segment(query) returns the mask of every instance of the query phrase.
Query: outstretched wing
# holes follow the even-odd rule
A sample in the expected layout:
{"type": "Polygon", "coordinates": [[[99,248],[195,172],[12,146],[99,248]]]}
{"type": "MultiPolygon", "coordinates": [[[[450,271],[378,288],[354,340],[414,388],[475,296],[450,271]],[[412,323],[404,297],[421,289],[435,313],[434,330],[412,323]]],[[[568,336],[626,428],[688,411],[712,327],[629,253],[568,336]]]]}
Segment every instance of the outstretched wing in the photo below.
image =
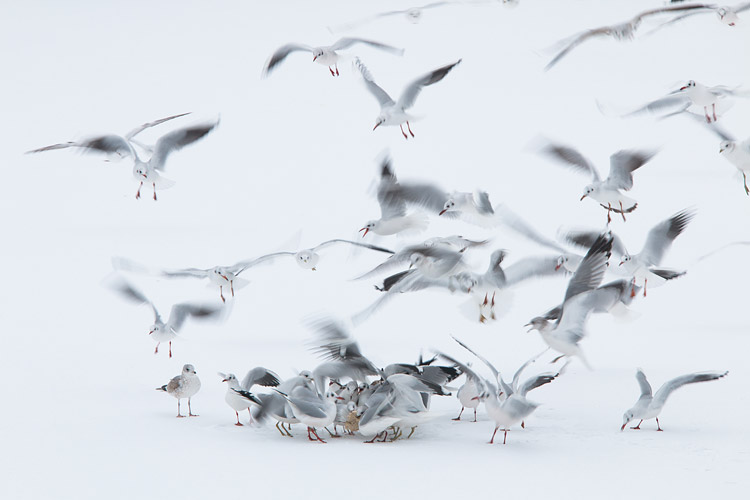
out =
{"type": "Polygon", "coordinates": [[[280,381],[277,374],[263,367],[256,367],[248,372],[242,381],[241,386],[248,391],[255,385],[260,385],[266,387],[275,387],[279,385],[280,381]]]}
{"type": "Polygon", "coordinates": [[[607,185],[616,189],[630,190],[633,185],[633,180],[632,173],[650,160],[655,154],[655,152],[639,151],[621,150],[610,156],[610,170],[608,178],[606,180],[607,185]]]}
{"type": "Polygon", "coordinates": [[[87,153],[94,153],[115,154],[121,157],[130,156],[137,159],[136,153],[132,146],[126,139],[121,136],[112,134],[93,137],[79,142],[69,142],[52,145],[26,152],[26,154],[36,153],[60,149],[71,148],[71,147],[80,148],[87,153]]]}
{"type": "Polygon", "coordinates": [[[396,105],[402,109],[407,109],[411,107],[424,87],[431,85],[440,81],[457,65],[461,62],[461,58],[457,61],[434,70],[416,79],[406,86],[396,105]]]}
{"type": "Polygon", "coordinates": [[[154,153],[149,161],[152,168],[163,171],[168,155],[202,138],[213,130],[219,123],[218,119],[216,122],[182,128],[171,132],[158,139],[154,147],[154,153]]]}
{"type": "Polygon", "coordinates": [[[594,181],[600,181],[599,174],[592,164],[578,151],[571,147],[558,144],[548,143],[541,151],[556,160],[566,164],[583,173],[591,175],[594,181]]]}
{"type": "Polygon", "coordinates": [[[391,250],[381,247],[374,245],[363,243],[342,239],[333,239],[321,243],[311,249],[314,251],[316,251],[326,247],[332,245],[339,243],[344,243],[372,250],[390,254],[394,254],[395,252],[391,250]]]}
{"type": "Polygon", "coordinates": [[[695,373],[681,376],[668,381],[658,390],[654,396],[652,404],[656,407],[660,407],[664,405],[670,394],[675,390],[685,385],[695,383],[716,380],[727,375],[728,371],[722,372],[709,372],[695,373]]]}
{"type": "Polygon", "coordinates": [[[173,305],[170,314],[168,324],[173,331],[178,332],[188,317],[201,318],[207,318],[218,317],[222,311],[222,307],[218,306],[204,305],[185,303],[173,305]]]}
{"type": "Polygon", "coordinates": [[[362,76],[366,86],[370,92],[376,99],[382,108],[383,107],[394,104],[393,99],[380,87],[375,83],[373,78],[367,67],[363,64],[359,58],[355,58],[353,65],[358,69],[362,76]]]}
{"type": "Polygon", "coordinates": [[[130,140],[144,130],[153,127],[170,120],[191,114],[190,112],[188,112],[179,114],[160,119],[150,122],[145,123],[138,127],[132,130],[125,135],[125,140],[130,140]]]}
{"type": "Polygon", "coordinates": [[[357,43],[364,44],[398,55],[403,55],[404,49],[397,48],[386,44],[370,40],[352,37],[345,37],[340,39],[332,45],[329,48],[334,51],[347,48],[357,43]]]}
{"type": "Polygon", "coordinates": [[[652,397],[652,390],[651,386],[646,377],[645,373],[639,368],[636,374],[636,378],[640,387],[641,393],[641,397],[652,397]]]}
{"type": "Polygon", "coordinates": [[[668,219],[656,225],[649,231],[647,239],[643,249],[640,255],[641,260],[653,266],[659,265],[664,255],[671,246],[675,238],[681,234],[695,215],[694,211],[690,209],[686,209],[674,215],[668,219]]]}
{"type": "Polygon", "coordinates": [[[597,288],[602,282],[607,266],[607,262],[611,255],[613,238],[610,232],[600,234],[580,263],[574,275],[571,279],[567,288],[563,304],[565,313],[565,304],[568,300],[577,295],[597,288]]]}
{"type": "Polygon", "coordinates": [[[106,286],[118,293],[125,299],[138,304],[147,304],[152,308],[156,322],[160,321],[160,316],[154,304],[139,290],[133,286],[127,281],[118,276],[117,277],[110,279],[105,282],[105,286],[106,286]]]}
{"type": "Polygon", "coordinates": [[[555,65],[565,56],[576,47],[588,39],[596,36],[605,35],[611,35],[611,27],[607,26],[602,28],[591,29],[578,34],[558,43],[563,44],[567,42],[565,47],[557,53],[549,63],[544,68],[546,72],[555,65]]]}
{"type": "Polygon", "coordinates": [[[264,66],[261,76],[266,77],[272,71],[291,53],[297,51],[302,51],[313,52],[313,48],[307,45],[302,44],[290,43],[279,48],[273,53],[264,66]]]}

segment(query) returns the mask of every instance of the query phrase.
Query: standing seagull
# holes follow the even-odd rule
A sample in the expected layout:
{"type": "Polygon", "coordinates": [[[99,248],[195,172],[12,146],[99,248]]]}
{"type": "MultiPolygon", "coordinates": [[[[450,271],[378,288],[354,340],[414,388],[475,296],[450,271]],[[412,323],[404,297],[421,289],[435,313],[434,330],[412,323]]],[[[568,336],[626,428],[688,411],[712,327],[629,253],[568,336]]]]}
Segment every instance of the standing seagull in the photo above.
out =
{"type": "Polygon", "coordinates": [[[214,306],[185,303],[176,304],[172,306],[168,320],[164,321],[153,303],[144,294],[124,280],[120,279],[108,286],[128,300],[141,304],[146,303],[152,308],[154,315],[154,323],[149,330],[149,335],[158,343],[153,354],[158,354],[158,348],[161,342],[169,342],[169,357],[172,358],[171,343],[188,317],[203,318],[215,318],[221,315],[223,308],[214,306]]]}
{"type": "Polygon", "coordinates": [[[240,422],[238,412],[247,409],[250,414],[252,422],[252,414],[249,407],[254,404],[258,406],[262,406],[263,402],[250,392],[251,388],[255,385],[259,385],[267,387],[277,387],[280,381],[277,375],[273,372],[262,367],[257,367],[249,371],[241,383],[233,373],[226,374],[219,372],[223,382],[227,382],[227,391],[225,395],[225,400],[230,407],[235,411],[237,419],[236,426],[243,426],[240,422]]]}
{"type": "Polygon", "coordinates": [[[404,50],[374,41],[358,38],[346,37],[340,39],[330,46],[326,46],[314,47],[302,44],[292,43],[287,44],[277,49],[271,56],[266,63],[263,69],[263,77],[267,76],[291,53],[297,51],[304,51],[313,53],[313,61],[327,66],[332,76],[339,76],[339,72],[337,67],[337,63],[342,57],[337,51],[345,49],[357,43],[364,44],[398,55],[403,55],[404,50]],[[334,66],[335,70],[330,66],[334,66]]]}
{"type": "Polygon", "coordinates": [[[619,41],[632,40],[643,19],[652,15],[684,11],[705,8],[710,6],[706,4],[691,4],[682,6],[668,6],[647,10],[622,23],[586,30],[558,43],[566,46],[545,66],[545,71],[550,69],[573,49],[588,39],[601,36],[609,36],[619,41]]]}
{"type": "Polygon", "coordinates": [[[191,406],[191,397],[195,395],[201,387],[201,383],[192,364],[185,364],[180,375],[174,377],[167,384],[155,389],[158,391],[163,391],[175,397],[178,401],[178,411],[177,418],[184,418],[180,411],[180,400],[188,398],[189,417],[198,416],[192,413],[191,406]]]}
{"type": "Polygon", "coordinates": [[[386,126],[399,125],[404,138],[408,140],[408,135],[403,131],[402,124],[406,123],[411,136],[415,137],[408,121],[414,118],[405,111],[413,106],[416,99],[424,87],[441,81],[461,60],[436,69],[418,78],[407,85],[396,103],[381,87],[378,87],[369,71],[357,57],[354,62],[355,67],[360,71],[368,89],[377,100],[381,108],[373,130],[382,125],[386,126]]]}
{"type": "Polygon", "coordinates": [[[639,368],[636,374],[636,378],[640,386],[641,394],[635,405],[624,413],[621,432],[631,420],[640,419],[638,425],[631,428],[640,430],[640,426],[643,420],[655,418],[657,423],[657,431],[662,431],[659,422],[658,417],[669,395],[675,390],[687,384],[716,380],[727,375],[729,371],[719,372],[711,372],[695,373],[681,376],[668,381],[652,396],[652,389],[643,371],[639,368]]]}
{"type": "Polygon", "coordinates": [[[604,180],[601,179],[595,167],[579,152],[571,147],[550,143],[541,150],[556,160],[574,168],[580,172],[587,173],[592,176],[593,182],[585,187],[581,200],[588,197],[596,201],[607,210],[608,223],[611,222],[611,212],[620,213],[624,221],[626,213],[630,213],[638,207],[636,201],[624,195],[620,190],[630,190],[633,185],[633,172],[645,164],[654,156],[655,152],[630,150],[621,150],[610,156],[610,169],[608,177],[604,180]]]}
{"type": "Polygon", "coordinates": [[[153,153],[147,162],[142,161],[138,155],[133,145],[133,137],[145,129],[189,113],[184,113],[145,124],[128,133],[125,137],[113,134],[95,137],[79,142],[70,142],[49,146],[27,152],[34,153],[71,147],[83,148],[84,151],[130,156],[134,159],[133,175],[140,184],[135,198],[140,199],[140,192],[144,183],[153,184],[153,199],[157,201],[156,190],[157,184],[162,188],[167,188],[174,185],[174,181],[161,177],[160,173],[164,170],[167,158],[173,152],[200,139],[209,133],[218,125],[219,121],[206,124],[184,127],[168,133],[159,138],[153,148],[153,153]]]}

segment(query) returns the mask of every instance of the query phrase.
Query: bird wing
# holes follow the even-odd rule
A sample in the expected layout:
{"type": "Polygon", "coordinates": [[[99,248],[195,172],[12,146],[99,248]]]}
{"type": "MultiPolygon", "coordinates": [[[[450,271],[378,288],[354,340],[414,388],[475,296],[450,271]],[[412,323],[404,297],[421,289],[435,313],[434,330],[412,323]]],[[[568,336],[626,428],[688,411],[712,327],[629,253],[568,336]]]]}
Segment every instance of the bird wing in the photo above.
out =
{"type": "Polygon", "coordinates": [[[403,55],[404,49],[397,48],[389,45],[374,41],[360,38],[350,37],[343,37],[330,46],[330,49],[334,51],[347,48],[358,43],[369,45],[376,48],[398,55],[403,55]]]}
{"type": "Polygon", "coordinates": [[[528,392],[534,389],[538,388],[551,382],[556,379],[559,375],[559,373],[552,373],[548,372],[537,375],[524,381],[524,382],[517,391],[521,396],[525,397],[528,392]]]}
{"type": "Polygon", "coordinates": [[[745,3],[734,6],[733,9],[735,13],[739,13],[744,11],[750,9],[750,2],[745,2],[745,3]]]}
{"type": "Polygon", "coordinates": [[[353,65],[360,71],[367,88],[376,99],[382,108],[383,107],[394,104],[393,99],[380,87],[375,83],[371,74],[367,68],[361,61],[359,58],[355,58],[353,65]]]}
{"type": "Polygon", "coordinates": [[[294,43],[290,43],[278,48],[270,57],[265,64],[261,75],[265,78],[272,71],[291,53],[297,51],[302,51],[313,52],[313,48],[307,45],[294,43]]]}
{"type": "Polygon", "coordinates": [[[454,365],[458,366],[463,373],[466,374],[467,378],[473,381],[477,387],[480,394],[485,389],[489,389],[490,386],[494,387],[495,386],[471,369],[468,365],[459,361],[451,356],[440,351],[435,351],[438,355],[454,365]]]}
{"type": "Polygon", "coordinates": [[[639,255],[641,260],[649,265],[655,266],[659,265],[664,255],[668,250],[677,236],[681,234],[695,215],[694,211],[690,209],[685,209],[653,227],[649,232],[643,249],[639,255]]]}
{"type": "Polygon", "coordinates": [[[670,94],[655,100],[635,110],[625,114],[623,116],[627,117],[640,114],[647,112],[651,113],[660,111],[666,108],[671,108],[675,111],[670,114],[677,114],[687,110],[691,106],[691,102],[688,96],[683,93],[670,93],[670,94]]]}
{"type": "Polygon", "coordinates": [[[438,68],[416,79],[406,86],[396,104],[400,109],[407,109],[411,107],[424,87],[431,85],[440,81],[457,65],[461,62],[461,58],[458,61],[438,68]]]}
{"type": "MultiPolygon", "coordinates": [[[[560,237],[572,244],[583,248],[590,249],[601,234],[597,231],[583,230],[571,230],[560,234],[560,237]]],[[[616,255],[621,256],[627,253],[627,251],[622,240],[617,235],[613,234],[612,250],[616,255]]]]}
{"type": "Polygon", "coordinates": [[[279,257],[286,256],[294,256],[296,252],[286,251],[281,251],[279,252],[275,252],[251,259],[241,261],[227,268],[230,271],[237,275],[254,266],[265,263],[269,263],[279,257]]]}
{"type": "Polygon", "coordinates": [[[564,163],[580,172],[590,174],[595,182],[600,181],[599,174],[592,164],[578,151],[571,147],[559,144],[549,143],[541,151],[556,160],[564,163]]]}
{"type": "Polygon", "coordinates": [[[565,314],[566,302],[573,297],[584,292],[596,289],[601,283],[607,268],[607,262],[611,254],[613,238],[610,232],[599,235],[582,260],[573,276],[569,282],[563,303],[563,317],[565,314]]]}
{"type": "Polygon", "coordinates": [[[644,11],[635,16],[630,20],[631,24],[637,24],[645,17],[653,15],[674,12],[680,12],[699,9],[715,9],[717,5],[707,4],[686,4],[684,5],[669,5],[644,11]]]}
{"type": "Polygon", "coordinates": [[[170,120],[191,114],[190,112],[189,112],[179,114],[160,119],[150,122],[145,123],[127,133],[124,138],[129,141],[144,130],[153,127],[170,120]]]}
{"type": "Polygon", "coordinates": [[[232,388],[233,391],[241,397],[258,405],[263,405],[263,403],[258,397],[253,394],[248,390],[240,389],[236,389],[232,388]]]}
{"type": "Polygon", "coordinates": [[[507,267],[503,271],[505,275],[505,286],[512,286],[522,281],[533,278],[557,275],[564,276],[565,272],[560,268],[556,269],[558,260],[558,256],[546,256],[542,257],[526,257],[507,267]]]}
{"type": "Polygon", "coordinates": [[[167,385],[167,392],[172,393],[177,391],[181,389],[183,385],[183,376],[179,375],[172,378],[167,385]]]}
{"type": "Polygon", "coordinates": [[[115,154],[121,157],[130,156],[137,159],[137,155],[131,144],[126,139],[121,136],[112,134],[93,137],[79,142],[71,142],[56,144],[25,152],[28,154],[73,147],[80,148],[87,153],[93,152],[96,153],[115,154]]]}
{"type": "Polygon", "coordinates": [[[214,129],[220,123],[218,121],[206,124],[196,125],[175,130],[159,138],[154,147],[154,152],[149,162],[152,168],[159,170],[164,170],[166,159],[173,151],[176,151],[202,138],[214,129]]]}
{"type": "Polygon", "coordinates": [[[455,337],[451,336],[456,342],[471,353],[485,364],[490,369],[494,376],[494,380],[500,384],[500,389],[504,392],[509,396],[513,393],[513,389],[505,383],[499,371],[485,358],[480,355],[474,351],[461,341],[455,337]]]}
{"type": "Polygon", "coordinates": [[[670,380],[663,384],[654,396],[652,404],[657,407],[663,406],[670,394],[675,390],[685,385],[695,383],[716,380],[727,375],[728,371],[722,372],[703,372],[684,375],[670,380]]]}
{"type": "Polygon", "coordinates": [[[645,373],[639,368],[636,374],[636,378],[640,387],[641,393],[641,397],[652,397],[652,390],[651,386],[646,377],[645,373]]]}
{"type": "Polygon", "coordinates": [[[630,190],[633,185],[633,180],[632,173],[650,160],[654,156],[655,152],[625,150],[621,150],[610,156],[610,170],[609,175],[605,182],[609,187],[616,189],[630,190]]]}
{"type": "Polygon", "coordinates": [[[105,282],[106,286],[117,292],[127,300],[140,304],[146,303],[152,308],[155,319],[155,323],[159,322],[161,318],[154,304],[139,290],[133,286],[127,281],[119,277],[116,277],[105,282]]]}
{"type": "Polygon", "coordinates": [[[257,367],[250,370],[243,379],[241,385],[244,389],[248,391],[255,385],[260,385],[266,387],[275,387],[279,385],[280,380],[277,374],[263,367],[257,367]]]}
{"type": "Polygon", "coordinates": [[[542,235],[521,217],[504,204],[500,203],[493,208],[495,215],[499,220],[522,236],[536,243],[564,253],[566,250],[558,244],[542,235]]]}
{"type": "Polygon", "coordinates": [[[222,308],[218,306],[203,305],[186,303],[181,303],[173,306],[170,312],[168,323],[173,331],[178,332],[188,317],[201,318],[209,318],[218,316],[221,312],[222,308]]]}
{"type": "Polygon", "coordinates": [[[607,26],[598,28],[587,30],[561,41],[556,45],[566,44],[566,46],[556,54],[553,58],[545,67],[546,72],[556,64],[566,55],[576,47],[588,39],[600,35],[610,35],[612,31],[610,26],[607,26]]]}
{"type": "Polygon", "coordinates": [[[162,276],[170,278],[185,277],[206,278],[208,275],[209,269],[188,268],[183,269],[173,270],[165,270],[160,273],[162,276]]]}
{"type": "MultiPolygon", "coordinates": [[[[449,194],[438,187],[434,185],[426,183],[402,183],[395,186],[386,193],[391,198],[397,198],[410,205],[415,205],[428,211],[437,214],[443,210],[445,204],[449,197],[449,194]]],[[[444,215],[450,215],[449,211],[444,215]]]]}
{"type": "Polygon", "coordinates": [[[392,168],[392,161],[389,155],[385,155],[381,162],[381,171],[380,180],[377,190],[377,199],[381,209],[381,218],[386,219],[402,216],[406,214],[406,204],[403,198],[395,195],[399,187],[398,181],[392,168]]]}
{"type": "Polygon", "coordinates": [[[339,243],[344,243],[380,252],[391,254],[395,254],[394,250],[390,250],[379,246],[358,242],[342,239],[333,239],[321,243],[311,249],[314,251],[316,251],[326,247],[332,245],[339,243]]]}

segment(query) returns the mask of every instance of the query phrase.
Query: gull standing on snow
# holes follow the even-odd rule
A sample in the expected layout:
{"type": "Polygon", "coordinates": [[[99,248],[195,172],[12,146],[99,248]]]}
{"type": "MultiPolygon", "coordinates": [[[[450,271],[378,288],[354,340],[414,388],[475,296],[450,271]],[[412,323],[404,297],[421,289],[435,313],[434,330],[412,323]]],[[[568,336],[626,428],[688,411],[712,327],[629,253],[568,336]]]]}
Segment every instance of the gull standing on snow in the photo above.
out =
{"type": "Polygon", "coordinates": [[[272,71],[291,53],[297,51],[312,52],[314,62],[327,66],[332,76],[339,76],[339,71],[337,67],[337,62],[343,57],[337,52],[346,49],[355,44],[363,44],[398,55],[403,55],[404,50],[397,48],[379,42],[358,38],[346,37],[340,39],[330,46],[324,46],[314,47],[302,44],[293,43],[287,44],[277,49],[271,56],[266,63],[263,69],[263,76],[265,77],[272,71]]]}
{"type": "Polygon", "coordinates": [[[424,87],[441,81],[462,59],[434,70],[418,78],[407,85],[398,100],[394,101],[382,88],[377,85],[369,71],[357,57],[354,62],[355,67],[359,70],[369,91],[377,100],[381,108],[380,113],[376,119],[374,130],[381,126],[399,126],[405,139],[409,137],[403,130],[402,124],[406,123],[410,136],[415,137],[408,122],[415,118],[405,112],[412,106],[424,87]]]}
{"type": "Polygon", "coordinates": [[[163,391],[175,397],[178,401],[178,409],[177,418],[182,418],[180,410],[180,403],[181,399],[187,399],[189,411],[188,417],[199,416],[192,413],[191,406],[191,398],[201,389],[201,383],[192,364],[185,364],[180,375],[174,377],[168,383],[156,389],[158,391],[163,391]]]}
{"type": "Polygon", "coordinates": [[[668,381],[652,396],[652,389],[643,371],[639,368],[636,374],[636,378],[639,384],[641,390],[641,394],[635,405],[624,413],[621,432],[629,422],[635,419],[640,419],[639,424],[631,429],[639,429],[642,422],[647,419],[655,418],[657,425],[657,431],[662,431],[659,423],[658,416],[662,410],[667,399],[673,391],[687,384],[716,380],[727,375],[728,371],[722,372],[711,372],[695,373],[681,376],[668,381]]]}
{"type": "Polygon", "coordinates": [[[158,348],[161,342],[169,342],[169,357],[172,358],[171,344],[188,317],[199,318],[219,318],[224,310],[222,307],[187,303],[180,303],[172,306],[168,320],[164,321],[152,301],[141,292],[124,280],[120,279],[108,285],[108,286],[128,300],[141,304],[146,303],[152,308],[154,315],[154,323],[149,330],[152,339],[157,342],[154,354],[158,354],[158,348]]]}
{"type": "Polygon", "coordinates": [[[636,209],[637,205],[636,201],[624,195],[620,190],[630,190],[633,185],[633,172],[645,164],[654,156],[655,152],[631,150],[622,150],[610,155],[610,169],[608,177],[602,181],[596,168],[579,152],[571,147],[550,143],[541,150],[556,160],[574,168],[580,172],[590,174],[594,181],[585,187],[581,200],[588,197],[596,201],[607,210],[608,223],[611,222],[611,212],[620,213],[625,222],[625,213],[629,213],[636,209]]]}
{"type": "Polygon", "coordinates": [[[140,192],[144,183],[153,185],[153,199],[157,200],[156,191],[157,184],[161,189],[173,186],[175,182],[160,176],[164,170],[167,158],[173,152],[200,139],[209,133],[218,125],[219,121],[201,125],[195,125],[181,128],[168,133],[159,138],[153,148],[145,147],[153,152],[150,158],[146,161],[141,160],[133,145],[133,137],[144,130],[172,119],[189,114],[183,113],[145,124],[128,133],[125,137],[113,134],[95,137],[79,142],[71,142],[53,145],[27,152],[34,153],[71,147],[81,148],[85,151],[129,156],[134,159],[133,175],[140,184],[135,198],[140,199],[140,192]]]}
{"type": "Polygon", "coordinates": [[[249,371],[241,383],[233,373],[226,374],[219,372],[223,382],[227,382],[227,391],[225,395],[225,400],[230,407],[235,411],[237,419],[236,426],[242,426],[239,419],[239,411],[247,409],[250,414],[252,422],[252,414],[249,409],[253,405],[261,406],[262,402],[254,395],[250,391],[254,385],[260,385],[266,387],[277,387],[280,381],[277,375],[273,372],[262,367],[257,367],[249,371]]]}
{"type": "Polygon", "coordinates": [[[617,40],[632,40],[643,19],[652,15],[706,8],[708,4],[690,4],[682,6],[668,6],[647,10],[622,23],[586,30],[558,43],[566,45],[563,49],[559,51],[545,67],[545,71],[550,69],[562,59],[566,55],[576,47],[585,41],[591,38],[605,36],[609,36],[617,40]]]}

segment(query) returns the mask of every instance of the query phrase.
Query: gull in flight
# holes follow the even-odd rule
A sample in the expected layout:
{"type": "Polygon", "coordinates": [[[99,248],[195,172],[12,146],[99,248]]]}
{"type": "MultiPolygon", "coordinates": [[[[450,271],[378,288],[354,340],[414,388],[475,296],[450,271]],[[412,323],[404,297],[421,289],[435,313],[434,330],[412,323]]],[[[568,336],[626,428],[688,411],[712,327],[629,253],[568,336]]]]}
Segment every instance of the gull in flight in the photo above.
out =
{"type": "Polygon", "coordinates": [[[708,6],[707,4],[691,4],[685,5],[668,6],[647,10],[622,23],[590,29],[577,34],[561,41],[557,45],[564,46],[545,67],[545,71],[549,70],[571,51],[586,40],[598,37],[608,36],[620,41],[632,40],[643,19],[654,15],[685,11],[697,9],[702,9],[708,6]]]}
{"type": "Polygon", "coordinates": [[[603,279],[611,253],[613,241],[611,233],[607,232],[599,236],[589,250],[579,265],[577,270],[569,282],[559,315],[554,323],[544,317],[535,317],[525,326],[532,326],[528,331],[537,330],[548,347],[560,352],[564,356],[580,358],[586,367],[591,369],[578,343],[585,337],[585,325],[590,315],[595,309],[600,308],[601,295],[596,292],[603,279]]]}
{"type": "MultiPolygon", "coordinates": [[[[696,214],[692,209],[685,209],[654,226],[649,232],[642,250],[636,254],[630,254],[619,236],[613,235],[613,252],[621,257],[616,272],[632,277],[633,288],[630,294],[635,295],[635,285],[642,286],[644,291],[643,295],[646,296],[649,280],[653,286],[683,275],[685,271],[676,271],[658,267],[677,236],[681,234],[696,214]]],[[[564,237],[572,243],[581,246],[589,246],[597,237],[597,233],[590,231],[570,231],[564,237]]]]}
{"type": "Polygon", "coordinates": [[[189,417],[194,417],[199,415],[192,414],[191,405],[191,398],[201,389],[201,383],[192,364],[185,364],[180,375],[173,377],[167,384],[155,389],[158,391],[163,391],[175,397],[178,401],[178,409],[177,418],[183,418],[180,409],[180,403],[181,399],[188,399],[189,417]]]}
{"type": "Polygon", "coordinates": [[[223,309],[222,307],[188,303],[180,303],[172,306],[169,317],[165,323],[154,304],[140,291],[122,279],[117,279],[107,285],[126,299],[139,304],[149,304],[154,314],[154,322],[149,329],[149,334],[153,340],[157,342],[154,354],[158,354],[158,349],[161,342],[169,342],[169,357],[172,357],[171,344],[185,322],[189,317],[198,318],[217,318],[222,315],[223,309]]]}
{"type": "MultiPolygon", "coordinates": [[[[663,23],[653,29],[650,34],[666,26],[697,14],[710,13],[715,13],[720,22],[731,27],[735,26],[740,20],[738,14],[746,10],[750,9],[750,2],[743,2],[732,6],[722,5],[707,5],[700,9],[691,10],[683,14],[676,16],[670,20],[663,23]]],[[[672,3],[677,3],[673,1],[672,3]]]]}
{"type": "Polygon", "coordinates": [[[328,28],[331,33],[336,33],[350,30],[378,19],[394,16],[404,16],[410,22],[416,24],[422,19],[423,11],[447,5],[464,3],[455,1],[437,1],[425,5],[406,8],[406,9],[395,10],[378,13],[355,21],[328,28]]]}
{"type": "Polygon", "coordinates": [[[718,136],[721,140],[719,147],[719,153],[727,159],[743,175],[743,184],[746,194],[750,197],[750,189],[748,188],[746,175],[750,170],[750,138],[740,141],[736,140],[732,135],[715,123],[705,124],[708,129],[718,136]]]}
{"type": "Polygon", "coordinates": [[[664,118],[684,112],[689,112],[691,106],[702,107],[704,116],[707,123],[717,122],[718,116],[716,110],[717,104],[731,97],[748,97],[747,91],[721,85],[717,86],[707,86],[693,80],[689,80],[683,85],[665,96],[655,100],[625,115],[630,116],[646,112],[656,112],[664,110],[670,110],[668,114],[661,116],[664,118]]]}
{"type": "Polygon", "coordinates": [[[263,76],[266,77],[291,53],[297,51],[310,52],[313,56],[312,61],[327,66],[332,76],[339,76],[339,71],[336,64],[343,58],[337,51],[346,49],[355,44],[363,44],[398,55],[403,55],[404,50],[378,42],[359,38],[345,37],[340,39],[330,46],[313,47],[308,45],[293,43],[287,44],[277,49],[271,56],[266,63],[263,69],[263,76]]]}
{"type": "Polygon", "coordinates": [[[579,172],[591,174],[593,182],[585,187],[581,200],[588,197],[596,201],[607,210],[608,223],[611,222],[611,212],[619,213],[625,222],[625,214],[631,212],[637,208],[636,201],[624,195],[620,190],[630,190],[633,185],[633,172],[648,162],[656,153],[648,151],[626,150],[618,151],[610,156],[610,169],[608,177],[602,181],[597,170],[582,154],[572,147],[557,144],[549,143],[541,151],[557,161],[572,167],[579,172]]]}
{"type": "Polygon", "coordinates": [[[230,407],[235,411],[237,419],[236,426],[243,426],[239,419],[239,412],[247,409],[250,414],[252,423],[252,414],[249,408],[254,405],[258,406],[262,406],[262,401],[250,392],[254,385],[260,385],[266,387],[277,387],[280,381],[277,375],[273,372],[262,367],[257,367],[249,371],[241,383],[233,373],[226,374],[219,372],[223,382],[227,382],[227,391],[225,395],[225,400],[230,407]]]}
{"type": "Polygon", "coordinates": [[[112,134],[93,137],[79,142],[70,142],[53,145],[26,152],[35,153],[72,147],[80,148],[85,152],[92,152],[112,154],[122,157],[129,156],[134,160],[133,175],[140,184],[136,196],[136,200],[140,198],[141,189],[145,183],[153,186],[153,199],[157,200],[156,191],[157,185],[161,188],[168,188],[174,185],[174,181],[165,178],[161,176],[166,164],[167,159],[171,153],[202,138],[210,132],[218,125],[219,121],[206,124],[189,126],[177,129],[160,137],[153,147],[140,145],[133,138],[145,129],[190,113],[183,113],[144,124],[123,136],[112,134]],[[135,143],[152,153],[147,161],[142,161],[133,145],[135,143]]]}
{"type": "Polygon", "coordinates": [[[663,384],[656,394],[652,395],[652,389],[643,371],[639,368],[636,374],[636,378],[640,386],[641,394],[635,405],[624,413],[621,431],[626,427],[629,422],[635,419],[639,419],[640,421],[637,426],[630,428],[640,430],[640,426],[643,421],[648,419],[655,418],[657,425],[657,431],[663,431],[659,423],[658,416],[662,410],[665,404],[667,399],[673,391],[685,385],[695,383],[716,380],[727,375],[728,371],[720,372],[710,372],[694,373],[678,377],[670,380],[663,384]]]}
{"type": "Polygon", "coordinates": [[[436,69],[414,80],[406,86],[398,100],[394,101],[382,88],[377,85],[369,71],[357,57],[354,62],[354,66],[359,70],[368,89],[378,102],[381,109],[375,123],[374,130],[381,126],[393,126],[398,125],[405,139],[409,138],[402,128],[405,122],[410,135],[415,137],[408,122],[414,118],[405,111],[411,108],[424,87],[441,81],[454,67],[460,63],[461,59],[455,62],[436,69]]]}

